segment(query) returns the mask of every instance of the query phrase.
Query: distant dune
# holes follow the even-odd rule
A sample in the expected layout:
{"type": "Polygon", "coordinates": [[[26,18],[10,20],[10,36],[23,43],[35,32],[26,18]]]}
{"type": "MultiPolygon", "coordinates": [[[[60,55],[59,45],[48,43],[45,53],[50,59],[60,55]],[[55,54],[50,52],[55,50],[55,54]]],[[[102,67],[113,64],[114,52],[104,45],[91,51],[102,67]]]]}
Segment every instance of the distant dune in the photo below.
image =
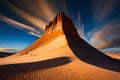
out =
{"type": "Polygon", "coordinates": [[[120,80],[120,61],[116,59],[114,59],[104,54],[93,47],[86,42],[79,36],[75,27],[74,26],[73,22],[68,17],[63,14],[65,13],[59,12],[52,22],[49,23],[46,27],[44,34],[36,41],[28,47],[21,51],[11,56],[4,58],[0,59],[0,80],[120,80]]]}
{"type": "Polygon", "coordinates": [[[14,54],[14,53],[2,52],[0,52],[0,58],[7,57],[14,54]]]}
{"type": "Polygon", "coordinates": [[[119,59],[120,61],[120,53],[106,53],[107,55],[115,59],[119,59]]]}

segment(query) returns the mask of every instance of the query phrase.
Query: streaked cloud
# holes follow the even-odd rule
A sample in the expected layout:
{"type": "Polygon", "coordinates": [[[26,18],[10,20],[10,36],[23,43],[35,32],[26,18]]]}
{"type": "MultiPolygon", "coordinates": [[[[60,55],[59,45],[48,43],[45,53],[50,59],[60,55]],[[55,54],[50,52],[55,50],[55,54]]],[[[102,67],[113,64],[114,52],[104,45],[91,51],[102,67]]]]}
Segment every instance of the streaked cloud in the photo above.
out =
{"type": "Polygon", "coordinates": [[[1,20],[9,24],[13,25],[13,27],[20,29],[27,30],[25,31],[29,33],[30,32],[31,32],[37,35],[37,36],[40,35],[40,31],[35,29],[34,27],[26,25],[22,23],[21,23],[9,18],[2,15],[0,15],[0,20],[1,20]]]}
{"type": "Polygon", "coordinates": [[[80,13],[79,11],[77,18],[77,30],[80,36],[85,40],[86,40],[85,36],[84,27],[84,26],[81,22],[80,17],[80,13]]]}
{"type": "Polygon", "coordinates": [[[45,27],[47,23],[40,19],[38,19],[32,16],[26,12],[14,6],[15,5],[8,4],[8,6],[20,16],[29,22],[38,27],[39,27],[39,28],[44,30],[45,27]]]}
{"type": "Polygon", "coordinates": [[[33,32],[27,32],[30,34],[37,37],[40,37],[40,35],[33,32]]]}
{"type": "Polygon", "coordinates": [[[89,35],[92,35],[91,41],[91,45],[92,43],[96,48],[100,49],[114,47],[119,47],[120,45],[120,34],[119,36],[120,32],[119,29],[120,31],[120,19],[116,19],[112,21],[102,27],[103,28],[92,30],[94,31],[89,32],[89,35]]]}
{"type": "Polygon", "coordinates": [[[86,40],[84,29],[84,25],[83,24],[80,28],[78,25],[77,30],[78,32],[81,37],[85,40],[86,40]]]}
{"type": "Polygon", "coordinates": [[[92,38],[90,39],[90,43],[94,46],[99,49],[104,49],[108,48],[119,47],[120,45],[120,35],[119,37],[120,31],[119,31],[120,29],[120,21],[119,16],[115,15],[112,15],[110,14],[119,13],[114,11],[118,11],[114,8],[119,5],[119,0],[97,0],[99,1],[93,0],[94,6],[94,11],[93,15],[94,23],[95,24],[93,30],[87,33],[87,37],[88,37],[92,38]]]}
{"type": "Polygon", "coordinates": [[[18,50],[14,49],[4,48],[0,48],[0,52],[7,52],[11,53],[18,52],[18,50]]]}

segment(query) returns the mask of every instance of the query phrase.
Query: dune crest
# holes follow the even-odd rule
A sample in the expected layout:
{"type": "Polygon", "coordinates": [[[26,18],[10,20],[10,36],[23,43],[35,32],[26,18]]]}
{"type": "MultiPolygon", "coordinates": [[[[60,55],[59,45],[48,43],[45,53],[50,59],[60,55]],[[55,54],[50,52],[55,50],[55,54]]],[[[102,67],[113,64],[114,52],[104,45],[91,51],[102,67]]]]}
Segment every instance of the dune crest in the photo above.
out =
{"type": "Polygon", "coordinates": [[[86,42],[79,36],[77,31],[71,19],[68,18],[63,12],[59,12],[56,16],[53,21],[52,21],[47,25],[44,33],[39,39],[29,46],[23,50],[9,57],[4,58],[0,59],[0,72],[2,75],[0,75],[0,79],[5,80],[14,80],[18,79],[23,80],[116,80],[120,79],[120,61],[112,58],[104,54],[93,47],[86,42]],[[5,74],[2,74],[4,72],[5,74]]]}

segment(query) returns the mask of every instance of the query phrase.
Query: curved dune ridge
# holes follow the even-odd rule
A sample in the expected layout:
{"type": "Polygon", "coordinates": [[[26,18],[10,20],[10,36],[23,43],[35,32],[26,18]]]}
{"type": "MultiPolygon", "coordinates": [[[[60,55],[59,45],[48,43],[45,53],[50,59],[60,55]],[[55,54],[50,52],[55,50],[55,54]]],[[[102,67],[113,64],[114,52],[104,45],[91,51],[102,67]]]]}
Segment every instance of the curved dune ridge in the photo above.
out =
{"type": "Polygon", "coordinates": [[[44,34],[36,41],[28,47],[21,51],[11,56],[5,58],[1,58],[0,61],[0,80],[120,80],[120,61],[116,59],[114,59],[104,54],[93,47],[87,43],[80,37],[79,36],[75,27],[71,20],[61,12],[57,14],[57,15],[52,22],[49,23],[46,27],[44,34]]]}

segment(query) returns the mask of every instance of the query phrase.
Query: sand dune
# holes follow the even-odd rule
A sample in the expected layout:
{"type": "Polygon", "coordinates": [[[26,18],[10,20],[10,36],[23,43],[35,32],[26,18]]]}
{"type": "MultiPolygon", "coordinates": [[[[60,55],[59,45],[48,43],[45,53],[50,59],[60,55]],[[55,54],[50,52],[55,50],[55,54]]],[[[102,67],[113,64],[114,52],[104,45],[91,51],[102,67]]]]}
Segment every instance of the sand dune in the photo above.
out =
{"type": "Polygon", "coordinates": [[[120,53],[106,53],[106,55],[107,55],[115,59],[116,59],[120,60],[120,53]]]}
{"type": "Polygon", "coordinates": [[[25,49],[9,57],[4,58],[0,59],[0,79],[3,80],[119,80],[120,78],[120,61],[112,58],[104,54],[93,47],[87,43],[81,38],[79,36],[76,29],[75,29],[74,25],[70,19],[61,12],[54,18],[53,22],[50,22],[46,27],[45,33],[36,41],[28,47],[25,49]]]}

